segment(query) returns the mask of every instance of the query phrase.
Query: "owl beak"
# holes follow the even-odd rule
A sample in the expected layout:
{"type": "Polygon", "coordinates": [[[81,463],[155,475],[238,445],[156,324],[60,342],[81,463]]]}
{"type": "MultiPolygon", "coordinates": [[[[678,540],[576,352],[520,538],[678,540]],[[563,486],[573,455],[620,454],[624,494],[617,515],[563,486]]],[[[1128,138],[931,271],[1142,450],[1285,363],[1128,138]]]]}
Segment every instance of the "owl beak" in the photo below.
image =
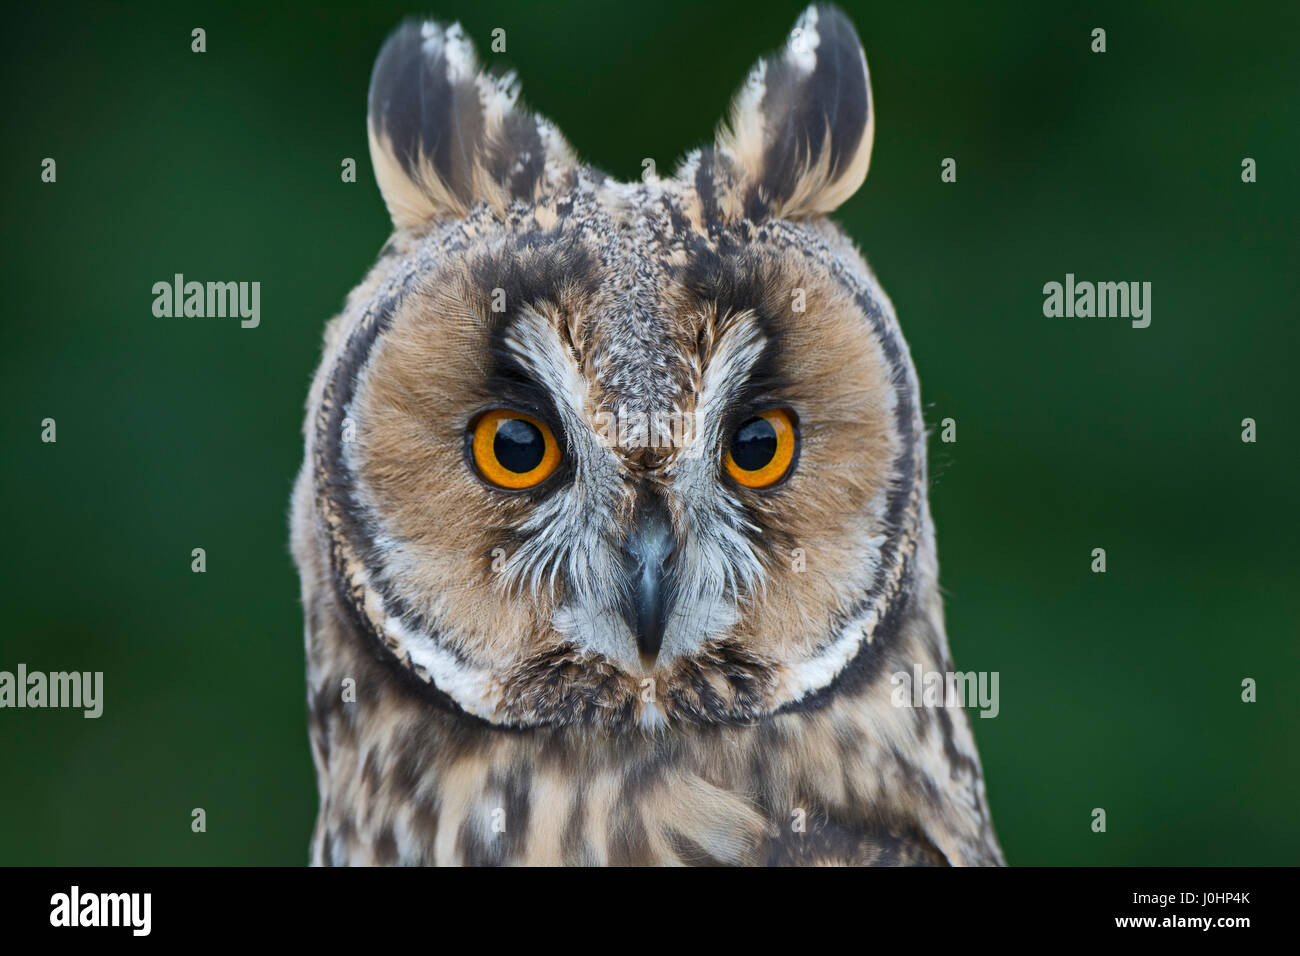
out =
{"type": "Polygon", "coordinates": [[[620,605],[622,615],[635,637],[644,663],[651,664],[658,657],[672,603],[671,568],[675,545],[670,518],[662,499],[657,495],[646,497],[636,510],[632,529],[624,545],[625,584],[620,605]]]}

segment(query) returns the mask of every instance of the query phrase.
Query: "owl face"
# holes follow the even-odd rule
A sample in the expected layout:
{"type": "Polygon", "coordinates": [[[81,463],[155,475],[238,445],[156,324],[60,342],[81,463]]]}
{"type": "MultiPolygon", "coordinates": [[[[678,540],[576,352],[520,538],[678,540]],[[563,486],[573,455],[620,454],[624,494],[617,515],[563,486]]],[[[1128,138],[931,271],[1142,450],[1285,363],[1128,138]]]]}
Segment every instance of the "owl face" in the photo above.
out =
{"type": "Polygon", "coordinates": [[[811,702],[858,669],[903,587],[920,532],[924,463],[914,373],[888,301],[849,242],[826,218],[865,178],[873,136],[866,60],[850,23],[834,8],[817,7],[802,15],[782,52],[758,62],[714,146],[688,155],[673,177],[621,184],[580,163],[551,123],[517,108],[515,80],[485,77],[459,28],[411,22],[389,38],[374,69],[369,124],[372,160],[397,232],[329,335],[308,429],[309,451],[336,596],[359,630],[438,703],[498,724],[626,727],[740,721],[811,702]]]}

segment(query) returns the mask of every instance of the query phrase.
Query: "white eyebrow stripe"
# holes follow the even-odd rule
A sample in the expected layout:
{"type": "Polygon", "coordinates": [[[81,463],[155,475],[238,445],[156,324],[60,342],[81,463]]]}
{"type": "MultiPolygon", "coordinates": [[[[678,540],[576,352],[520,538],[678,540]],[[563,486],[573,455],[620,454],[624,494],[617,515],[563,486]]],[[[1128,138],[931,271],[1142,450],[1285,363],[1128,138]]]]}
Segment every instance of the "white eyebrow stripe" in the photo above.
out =
{"type": "Polygon", "coordinates": [[[763,353],[767,340],[759,326],[756,315],[752,311],[736,315],[720,337],[716,352],[704,370],[696,408],[697,439],[707,436],[715,440],[722,423],[723,412],[731,398],[740,390],[763,353]]]}
{"type": "Polygon", "coordinates": [[[588,396],[587,384],[574,357],[555,329],[552,320],[531,306],[525,306],[510,324],[505,336],[505,345],[512,355],[556,401],[557,411],[564,417],[585,421],[588,396]]]}
{"type": "Polygon", "coordinates": [[[512,322],[505,335],[505,345],[512,355],[553,400],[564,432],[561,438],[574,457],[575,468],[581,474],[610,478],[617,473],[618,465],[614,450],[598,441],[594,424],[588,413],[590,397],[589,384],[569,346],[563,341],[551,318],[531,306],[525,306],[512,322]]]}

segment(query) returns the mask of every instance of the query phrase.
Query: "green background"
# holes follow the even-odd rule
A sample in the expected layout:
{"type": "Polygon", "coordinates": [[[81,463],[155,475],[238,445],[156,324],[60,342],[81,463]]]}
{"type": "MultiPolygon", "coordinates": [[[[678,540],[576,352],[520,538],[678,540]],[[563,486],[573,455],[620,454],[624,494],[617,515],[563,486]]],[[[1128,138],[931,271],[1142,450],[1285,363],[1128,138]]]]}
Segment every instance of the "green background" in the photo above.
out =
{"type": "MultiPolygon", "coordinates": [[[[845,3],[867,47],[878,111],[874,160],[866,185],[836,216],[865,251],[895,303],[921,377],[927,422],[956,419],[958,443],[931,441],[932,491],[952,647],[958,668],[1000,672],[1001,715],[974,721],[996,825],[1011,864],[1286,864],[1300,862],[1296,552],[1297,171],[1300,79],[1295,5],[954,3],[845,3]],[[1041,287],[1070,271],[1080,279],[1153,282],[1151,327],[1140,331],[1119,320],[1044,318],[1041,287]],[[1092,548],[1107,549],[1108,573],[1089,573],[1092,548]],[[1243,677],[1259,681],[1258,703],[1240,702],[1243,677]],[[940,183],[942,158],[957,158],[958,182],[940,183]],[[1090,30],[1107,29],[1108,52],[1090,53],[1090,30]],[[1258,160],[1258,183],[1240,181],[1242,157],[1258,160]],[[1108,833],[1090,832],[1092,808],[1107,809],[1108,833]],[[1245,416],[1258,421],[1258,443],[1239,440],[1245,416]]],[[[0,669],[104,671],[105,714],[93,721],[74,711],[0,710],[0,863],[304,863],[316,800],[307,740],[299,590],[287,547],[287,501],[301,453],[300,418],[324,323],[367,269],[390,231],[368,160],[363,115],[370,67],[386,32],[415,7],[375,2],[355,9],[283,4],[193,8],[26,5],[5,14],[3,177],[3,606],[0,669]],[[236,320],[154,318],[151,285],[179,271],[194,279],[261,281],[261,328],[243,331],[236,320]],[[207,53],[190,53],[190,29],[207,29],[207,53]],[[358,182],[340,182],[342,158],[357,158],[358,182]],[[57,419],[57,444],[40,442],[42,418],[57,419]],[[206,808],[208,832],[191,833],[191,808],[206,808]],[[207,573],[190,573],[193,547],[207,549],[207,573]],[[57,159],[57,184],[39,181],[45,156],[57,159]]],[[[555,120],[585,159],[625,179],[650,155],[662,170],[707,139],[754,58],[780,44],[801,7],[792,3],[474,3],[433,10],[463,23],[486,57],[491,29],[502,27],[528,103],[555,120]]]]}

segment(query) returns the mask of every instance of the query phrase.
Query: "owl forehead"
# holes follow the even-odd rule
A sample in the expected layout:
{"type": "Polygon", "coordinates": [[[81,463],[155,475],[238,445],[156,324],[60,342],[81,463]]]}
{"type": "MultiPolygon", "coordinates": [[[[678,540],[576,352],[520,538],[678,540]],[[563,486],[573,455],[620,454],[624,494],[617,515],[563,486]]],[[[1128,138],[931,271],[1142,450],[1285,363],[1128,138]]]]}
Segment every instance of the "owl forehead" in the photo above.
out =
{"type": "Polygon", "coordinates": [[[667,191],[634,186],[607,186],[594,202],[591,233],[594,250],[594,295],[578,306],[585,313],[577,318],[584,333],[576,341],[591,390],[591,402],[598,410],[689,410],[694,403],[695,327],[688,295],[682,285],[683,267],[690,259],[690,235],[681,229],[680,199],[667,191]]]}
{"type": "MultiPolygon", "coordinates": [[[[811,230],[791,223],[759,226],[746,222],[723,224],[700,217],[694,190],[683,183],[617,183],[586,170],[570,192],[511,210],[503,219],[485,210],[457,227],[481,246],[476,259],[471,244],[467,274],[477,296],[502,316],[490,326],[515,347],[516,358],[538,365],[542,353],[560,351],[573,364],[584,387],[583,409],[586,414],[694,414],[710,357],[717,358],[718,335],[737,315],[749,315],[751,345],[760,345],[787,316],[791,292],[807,271],[807,251],[821,242],[811,230]]],[[[748,362],[734,371],[743,376],[759,353],[751,348],[748,362]]]]}

